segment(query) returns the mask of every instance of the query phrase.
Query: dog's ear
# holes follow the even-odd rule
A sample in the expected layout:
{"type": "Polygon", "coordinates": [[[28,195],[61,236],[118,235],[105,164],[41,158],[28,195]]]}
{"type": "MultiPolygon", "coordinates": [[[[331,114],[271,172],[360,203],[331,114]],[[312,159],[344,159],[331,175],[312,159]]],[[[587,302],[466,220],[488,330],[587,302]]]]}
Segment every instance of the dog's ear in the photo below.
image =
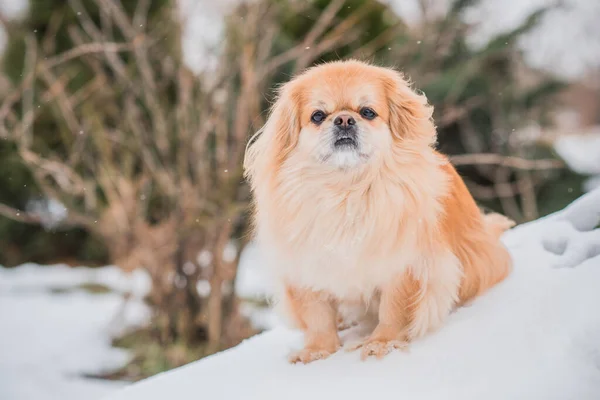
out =
{"type": "Polygon", "coordinates": [[[283,162],[297,143],[300,131],[299,108],[300,100],[293,87],[289,82],[279,90],[277,99],[271,109],[267,122],[250,140],[246,148],[244,163],[245,175],[251,180],[265,168],[271,171],[283,162]]]}
{"type": "Polygon", "coordinates": [[[407,140],[419,142],[429,145],[433,145],[436,140],[436,131],[435,126],[432,120],[433,107],[429,105],[425,95],[416,93],[410,86],[410,85],[398,71],[389,70],[384,82],[387,94],[389,110],[389,125],[393,135],[396,140],[403,141],[407,140]]]}

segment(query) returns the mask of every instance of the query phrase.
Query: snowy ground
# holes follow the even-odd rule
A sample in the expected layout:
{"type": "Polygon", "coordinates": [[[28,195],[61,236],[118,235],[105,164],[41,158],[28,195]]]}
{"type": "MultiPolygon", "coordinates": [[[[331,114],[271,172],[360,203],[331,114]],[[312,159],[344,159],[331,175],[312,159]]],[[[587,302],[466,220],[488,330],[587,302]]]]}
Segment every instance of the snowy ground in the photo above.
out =
{"type": "Polygon", "coordinates": [[[111,347],[111,338],[123,329],[141,324],[148,319],[148,311],[140,299],[149,288],[145,274],[137,273],[127,276],[115,267],[94,268],[72,268],[65,266],[43,266],[28,264],[14,269],[0,268],[0,400],[95,400],[125,385],[125,383],[84,378],[85,374],[97,374],[119,368],[127,363],[129,359],[127,352],[111,347]],[[84,287],[94,284],[109,288],[110,292],[92,293],[84,287]],[[134,296],[124,308],[123,296],[128,292],[134,296]]]}
{"type": "MultiPolygon", "coordinates": [[[[409,353],[395,352],[380,360],[359,361],[359,354],[341,352],[326,360],[307,365],[289,365],[286,360],[287,353],[301,346],[301,334],[281,327],[249,339],[235,348],[141,382],[109,396],[107,400],[148,400],[174,398],[181,400],[202,398],[219,399],[335,399],[398,398],[415,400],[426,399],[465,399],[590,400],[600,398],[600,280],[600,189],[583,197],[561,212],[509,232],[504,238],[515,260],[515,270],[509,278],[473,304],[454,313],[443,329],[413,344],[409,353]]],[[[345,331],[343,340],[353,339],[357,332],[345,331]]],[[[266,289],[257,283],[253,290],[260,292],[266,289]]]]}
{"type": "MultiPolygon", "coordinates": [[[[315,395],[317,386],[319,397],[337,397],[341,394],[350,399],[381,393],[414,399],[452,398],[520,399],[600,399],[600,314],[597,309],[600,299],[600,232],[600,190],[596,190],[562,212],[512,231],[504,237],[516,261],[515,272],[508,280],[473,305],[454,314],[443,330],[413,345],[410,354],[393,354],[383,361],[358,362],[358,354],[338,354],[329,360],[306,366],[291,366],[286,363],[286,354],[301,345],[301,334],[280,327],[246,341],[239,347],[120,391],[125,383],[87,379],[84,375],[101,373],[124,365],[128,360],[127,352],[110,347],[110,339],[122,329],[142,323],[149,317],[139,298],[148,291],[149,283],[142,272],[127,276],[113,266],[98,269],[27,265],[14,269],[0,269],[0,400],[95,400],[105,397],[109,400],[161,399],[177,394],[178,399],[197,398],[200,393],[211,398],[292,399],[315,395]],[[101,285],[111,289],[106,293],[91,293],[84,286],[101,285]],[[134,298],[122,309],[124,293],[131,293],[134,298]]],[[[257,247],[249,247],[243,254],[236,291],[244,298],[263,299],[270,293],[269,283],[260,268],[262,255],[257,247]]],[[[269,328],[279,325],[273,314],[250,303],[243,309],[258,326],[269,328]]],[[[355,339],[357,332],[344,332],[345,340],[355,339]]]]}
{"type": "MultiPolygon", "coordinates": [[[[95,379],[86,377],[116,370],[127,364],[130,355],[125,351],[111,347],[111,339],[126,330],[145,323],[149,317],[149,311],[141,300],[150,289],[149,277],[141,270],[128,275],[114,266],[101,268],[71,267],[63,265],[41,266],[34,263],[10,269],[0,267],[0,400],[96,400],[123,387],[129,383],[95,379]],[[124,295],[131,297],[128,303],[124,302],[124,295]]],[[[243,255],[244,270],[235,289],[244,297],[253,301],[242,304],[243,310],[260,330],[276,325],[274,315],[262,306],[256,304],[256,300],[264,299],[268,291],[260,271],[252,267],[257,261],[256,248],[251,246],[243,255]]]]}

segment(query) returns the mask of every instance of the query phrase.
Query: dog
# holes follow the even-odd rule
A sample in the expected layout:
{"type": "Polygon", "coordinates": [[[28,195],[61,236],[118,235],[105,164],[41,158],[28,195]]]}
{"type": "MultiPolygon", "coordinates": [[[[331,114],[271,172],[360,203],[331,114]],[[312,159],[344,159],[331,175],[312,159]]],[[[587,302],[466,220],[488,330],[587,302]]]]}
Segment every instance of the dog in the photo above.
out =
{"type": "Polygon", "coordinates": [[[360,349],[362,358],[384,356],[394,349],[404,349],[409,342],[441,327],[451,312],[504,279],[511,271],[512,259],[500,240],[500,235],[514,223],[500,214],[483,215],[459,175],[446,157],[435,150],[436,129],[432,119],[433,110],[424,95],[415,91],[400,72],[354,60],[323,64],[310,68],[281,87],[266,123],[249,141],[244,162],[245,175],[249,180],[254,202],[253,228],[257,242],[268,256],[269,269],[278,285],[276,302],[290,322],[304,331],[305,347],[290,355],[289,361],[306,363],[328,357],[341,347],[338,330],[342,309],[359,307],[363,316],[373,315],[378,323],[371,334],[353,348],[360,349]]]}

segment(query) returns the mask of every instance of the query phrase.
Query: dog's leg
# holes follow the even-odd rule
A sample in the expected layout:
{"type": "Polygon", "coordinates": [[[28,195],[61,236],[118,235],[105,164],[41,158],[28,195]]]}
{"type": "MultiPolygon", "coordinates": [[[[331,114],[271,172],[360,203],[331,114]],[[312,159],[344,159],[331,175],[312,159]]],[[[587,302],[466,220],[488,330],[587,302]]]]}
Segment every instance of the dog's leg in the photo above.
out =
{"type": "Polygon", "coordinates": [[[364,342],[349,347],[349,351],[362,347],[361,356],[364,359],[370,356],[383,357],[394,349],[406,349],[409,341],[425,334],[440,327],[457,302],[459,285],[462,276],[458,260],[454,256],[448,255],[432,259],[422,264],[418,269],[410,268],[400,277],[381,288],[381,296],[379,312],[379,323],[373,332],[364,342]]]}
{"type": "Polygon", "coordinates": [[[410,304],[408,311],[409,324],[408,329],[409,340],[415,339],[439,328],[456,305],[458,301],[460,283],[462,278],[462,273],[459,261],[450,251],[428,260],[416,269],[411,269],[410,273],[415,283],[409,284],[412,288],[409,292],[410,304]]]}
{"type": "Polygon", "coordinates": [[[337,330],[337,311],[333,300],[325,294],[309,290],[292,288],[288,287],[286,291],[286,306],[298,325],[303,329],[305,337],[305,345],[303,349],[290,355],[289,360],[293,363],[301,362],[306,363],[316,360],[326,358],[338,350],[340,346],[340,342],[337,330]]]}
{"type": "Polygon", "coordinates": [[[407,301],[411,291],[408,273],[403,275],[393,280],[380,289],[381,294],[379,299],[378,324],[370,336],[362,342],[348,346],[347,350],[352,351],[362,347],[361,358],[365,359],[369,356],[383,357],[394,349],[407,349],[407,326],[409,314],[409,305],[407,301]]]}

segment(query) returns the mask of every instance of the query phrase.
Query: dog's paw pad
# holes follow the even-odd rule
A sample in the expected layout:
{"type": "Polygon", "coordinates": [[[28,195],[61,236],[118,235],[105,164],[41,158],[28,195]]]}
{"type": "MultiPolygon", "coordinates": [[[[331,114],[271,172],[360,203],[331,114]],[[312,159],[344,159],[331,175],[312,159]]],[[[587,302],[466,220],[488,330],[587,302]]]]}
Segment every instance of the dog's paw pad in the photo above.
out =
{"type": "Polygon", "coordinates": [[[408,351],[408,343],[404,341],[396,340],[390,341],[372,341],[368,342],[362,346],[361,355],[361,359],[364,360],[371,356],[374,356],[379,359],[383,358],[385,356],[394,350],[397,349],[404,351],[408,351]]]}
{"type": "Polygon", "coordinates": [[[293,364],[300,363],[306,364],[314,361],[324,359],[330,356],[333,352],[327,350],[319,349],[303,349],[298,351],[294,352],[288,357],[288,361],[293,364]]]}
{"type": "Polygon", "coordinates": [[[387,341],[379,340],[368,340],[349,344],[344,349],[349,352],[361,349],[361,359],[365,360],[367,357],[374,356],[379,359],[396,349],[408,352],[409,346],[408,342],[401,340],[391,340],[387,341]]]}
{"type": "Polygon", "coordinates": [[[363,346],[366,343],[363,341],[355,341],[357,342],[352,342],[347,344],[344,346],[344,350],[347,352],[351,352],[355,351],[363,346]]]}

